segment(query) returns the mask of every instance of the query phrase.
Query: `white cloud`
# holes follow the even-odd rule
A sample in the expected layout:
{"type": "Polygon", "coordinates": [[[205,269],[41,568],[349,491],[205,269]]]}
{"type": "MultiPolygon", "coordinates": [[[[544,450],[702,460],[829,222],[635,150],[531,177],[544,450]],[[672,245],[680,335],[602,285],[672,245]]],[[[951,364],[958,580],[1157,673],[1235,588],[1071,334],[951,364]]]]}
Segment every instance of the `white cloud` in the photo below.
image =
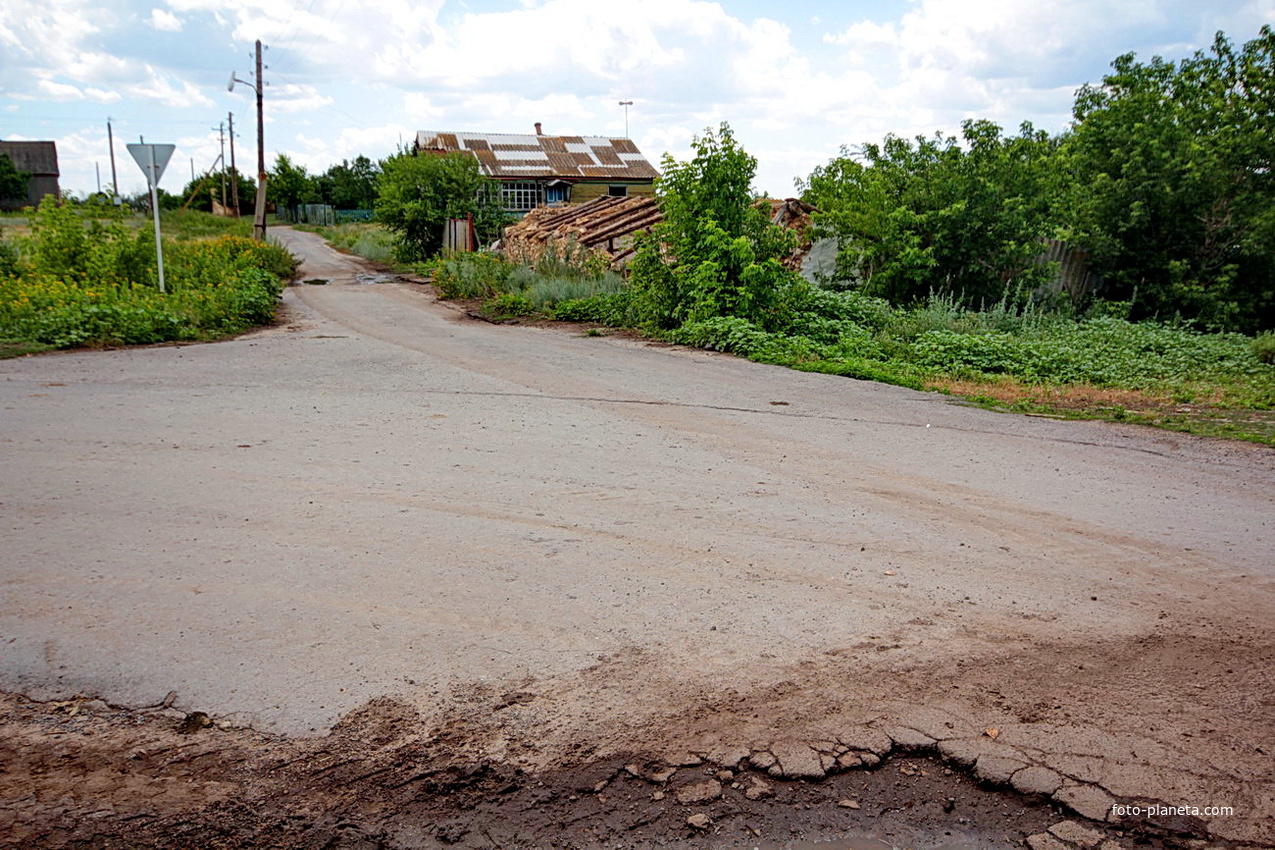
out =
{"type": "Polygon", "coordinates": [[[172,13],[162,9],[154,8],[151,12],[149,23],[155,30],[166,32],[177,32],[181,31],[183,25],[181,19],[172,13]]]}
{"type": "Polygon", "coordinates": [[[45,79],[38,82],[37,89],[41,95],[53,100],[76,100],[84,98],[84,94],[78,87],[45,79]]]}
{"type": "Polygon", "coordinates": [[[307,113],[332,104],[333,97],[319,93],[313,86],[293,84],[287,84],[280,86],[266,88],[266,95],[272,112],[291,114],[307,113]]]}
{"type": "Polygon", "coordinates": [[[178,109],[197,106],[210,108],[214,104],[199,88],[184,80],[177,80],[165,75],[153,68],[146,67],[146,78],[125,87],[126,94],[141,100],[153,100],[166,107],[178,109]]]}
{"type": "MultiPolygon", "coordinates": [[[[956,132],[963,117],[988,117],[1010,130],[1029,117],[1051,132],[1065,128],[1075,87],[1101,77],[1114,57],[1128,50],[1177,58],[1206,45],[1220,28],[1242,43],[1275,17],[1275,0],[924,0],[910,0],[893,16],[860,21],[831,3],[812,22],[809,5],[768,5],[765,18],[746,17],[742,5],[702,0],[355,0],[121,0],[105,5],[86,0],[0,0],[0,98],[7,134],[69,140],[112,114],[132,133],[189,139],[196,162],[217,153],[195,138],[231,109],[244,124],[245,144],[253,144],[251,90],[225,93],[225,80],[232,68],[251,79],[246,57],[258,37],[266,43],[266,108],[268,157],[285,150],[316,170],[359,154],[382,157],[421,128],[531,132],[536,120],[549,132],[624,133],[624,111],[616,102],[631,99],[630,134],[654,163],[666,150],[684,159],[693,135],[726,119],[759,163],[758,186],[777,194],[791,193],[792,179],[851,146],[885,136],[956,132]]],[[[84,178],[72,146],[63,157],[67,180],[84,178]]]]}

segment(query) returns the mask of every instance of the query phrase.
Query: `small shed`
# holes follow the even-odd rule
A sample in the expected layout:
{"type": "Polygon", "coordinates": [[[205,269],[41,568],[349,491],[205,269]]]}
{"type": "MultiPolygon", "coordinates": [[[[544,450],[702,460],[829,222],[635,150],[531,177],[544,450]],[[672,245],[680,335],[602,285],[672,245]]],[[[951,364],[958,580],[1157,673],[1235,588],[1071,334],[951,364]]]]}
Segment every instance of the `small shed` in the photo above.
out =
{"type": "Polygon", "coordinates": [[[594,136],[553,136],[542,134],[540,124],[536,124],[536,134],[419,131],[415,144],[415,153],[466,153],[476,158],[484,175],[500,182],[502,203],[507,211],[519,216],[542,206],[554,207],[582,203],[601,196],[618,197],[652,195],[658,172],[629,139],[594,136]]]}
{"type": "Polygon", "coordinates": [[[8,155],[16,169],[29,175],[27,198],[0,199],[0,209],[20,209],[25,206],[37,206],[45,195],[60,197],[58,160],[55,141],[0,141],[0,154],[8,155]]]}

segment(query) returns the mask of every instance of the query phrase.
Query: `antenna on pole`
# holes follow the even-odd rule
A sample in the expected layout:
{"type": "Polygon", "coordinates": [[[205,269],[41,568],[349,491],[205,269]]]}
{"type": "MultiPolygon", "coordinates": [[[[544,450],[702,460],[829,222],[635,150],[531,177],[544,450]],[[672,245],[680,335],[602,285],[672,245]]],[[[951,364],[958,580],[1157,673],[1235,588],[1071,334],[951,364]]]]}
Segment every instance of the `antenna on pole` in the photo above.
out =
{"type": "Polygon", "coordinates": [[[624,100],[626,101],[621,101],[617,104],[624,107],[625,119],[625,139],[629,138],[629,109],[633,104],[633,100],[624,100]]]}

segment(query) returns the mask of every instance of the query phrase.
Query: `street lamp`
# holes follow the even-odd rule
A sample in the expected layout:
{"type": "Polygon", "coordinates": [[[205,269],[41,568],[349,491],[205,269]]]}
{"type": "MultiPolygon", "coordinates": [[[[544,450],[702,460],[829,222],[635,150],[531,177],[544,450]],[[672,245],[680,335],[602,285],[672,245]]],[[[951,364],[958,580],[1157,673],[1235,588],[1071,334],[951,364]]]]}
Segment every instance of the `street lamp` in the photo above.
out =
{"type": "Polygon", "coordinates": [[[620,101],[618,105],[624,106],[625,116],[625,138],[629,138],[629,126],[628,115],[629,107],[633,105],[633,101],[629,100],[624,101],[620,101]]]}
{"type": "Polygon", "coordinates": [[[255,83],[240,79],[232,72],[228,85],[228,91],[233,91],[236,83],[241,83],[252,87],[256,95],[258,151],[258,186],[255,206],[254,229],[254,238],[264,241],[266,232],[266,188],[267,176],[265,166],[264,145],[263,98],[262,65],[262,42],[256,40],[256,68],[255,83]]]}

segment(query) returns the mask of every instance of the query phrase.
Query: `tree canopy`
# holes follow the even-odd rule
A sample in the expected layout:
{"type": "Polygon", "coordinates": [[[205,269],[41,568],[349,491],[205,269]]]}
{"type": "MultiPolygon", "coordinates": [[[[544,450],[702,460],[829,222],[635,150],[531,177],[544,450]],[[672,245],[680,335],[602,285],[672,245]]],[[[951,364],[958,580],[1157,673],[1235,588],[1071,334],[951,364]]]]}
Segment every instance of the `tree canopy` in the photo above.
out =
{"type": "Polygon", "coordinates": [[[1156,57],[1143,64],[1132,53],[1117,58],[1100,84],[1083,86],[1076,94],[1071,128],[1054,139],[1025,125],[1017,136],[1002,137],[1000,128],[987,121],[965,121],[960,139],[941,134],[909,140],[893,137],[842,153],[802,182],[803,197],[818,208],[815,231],[838,239],[838,283],[906,304],[940,292],[973,306],[1036,293],[1053,272],[1040,262],[1045,239],[1056,238],[1088,254],[1102,298],[1128,302],[1131,317],[1185,318],[1209,328],[1251,331],[1275,326],[1275,132],[1275,33],[1263,26],[1258,38],[1238,49],[1220,32],[1211,47],[1177,63],[1156,57]]]}
{"type": "Polygon", "coordinates": [[[1091,249],[1114,297],[1135,301],[1137,314],[1183,314],[1213,326],[1249,330],[1271,326],[1275,304],[1275,186],[1272,165],[1275,141],[1275,37],[1269,26],[1239,50],[1220,32],[1211,47],[1177,63],[1156,57],[1142,64],[1130,53],[1118,58],[1100,85],[1087,85],[1077,93],[1073,124],[1060,165],[1067,184],[1067,237],[1091,249]]]}
{"type": "Polygon", "coordinates": [[[266,186],[267,199],[283,207],[291,207],[308,203],[315,203],[319,200],[313,180],[304,166],[295,164],[286,154],[279,153],[266,186]]]}
{"type": "Polygon", "coordinates": [[[360,155],[352,162],[344,160],[339,164],[331,166],[326,173],[313,177],[316,191],[322,203],[328,204],[338,209],[373,209],[377,193],[377,183],[380,173],[380,166],[365,156],[360,155]]]}
{"type": "Polygon", "coordinates": [[[999,126],[987,121],[965,121],[962,139],[941,134],[909,140],[889,135],[882,145],[866,144],[857,153],[843,149],[841,156],[816,169],[803,185],[803,197],[822,211],[817,217],[817,233],[839,240],[838,272],[843,281],[855,283],[866,292],[905,304],[938,292],[973,304],[1000,299],[1009,290],[1029,292],[1048,277],[1048,272],[1033,261],[1049,228],[1048,163],[1055,143],[1026,123],[1017,137],[1003,137],[999,126]]]}

